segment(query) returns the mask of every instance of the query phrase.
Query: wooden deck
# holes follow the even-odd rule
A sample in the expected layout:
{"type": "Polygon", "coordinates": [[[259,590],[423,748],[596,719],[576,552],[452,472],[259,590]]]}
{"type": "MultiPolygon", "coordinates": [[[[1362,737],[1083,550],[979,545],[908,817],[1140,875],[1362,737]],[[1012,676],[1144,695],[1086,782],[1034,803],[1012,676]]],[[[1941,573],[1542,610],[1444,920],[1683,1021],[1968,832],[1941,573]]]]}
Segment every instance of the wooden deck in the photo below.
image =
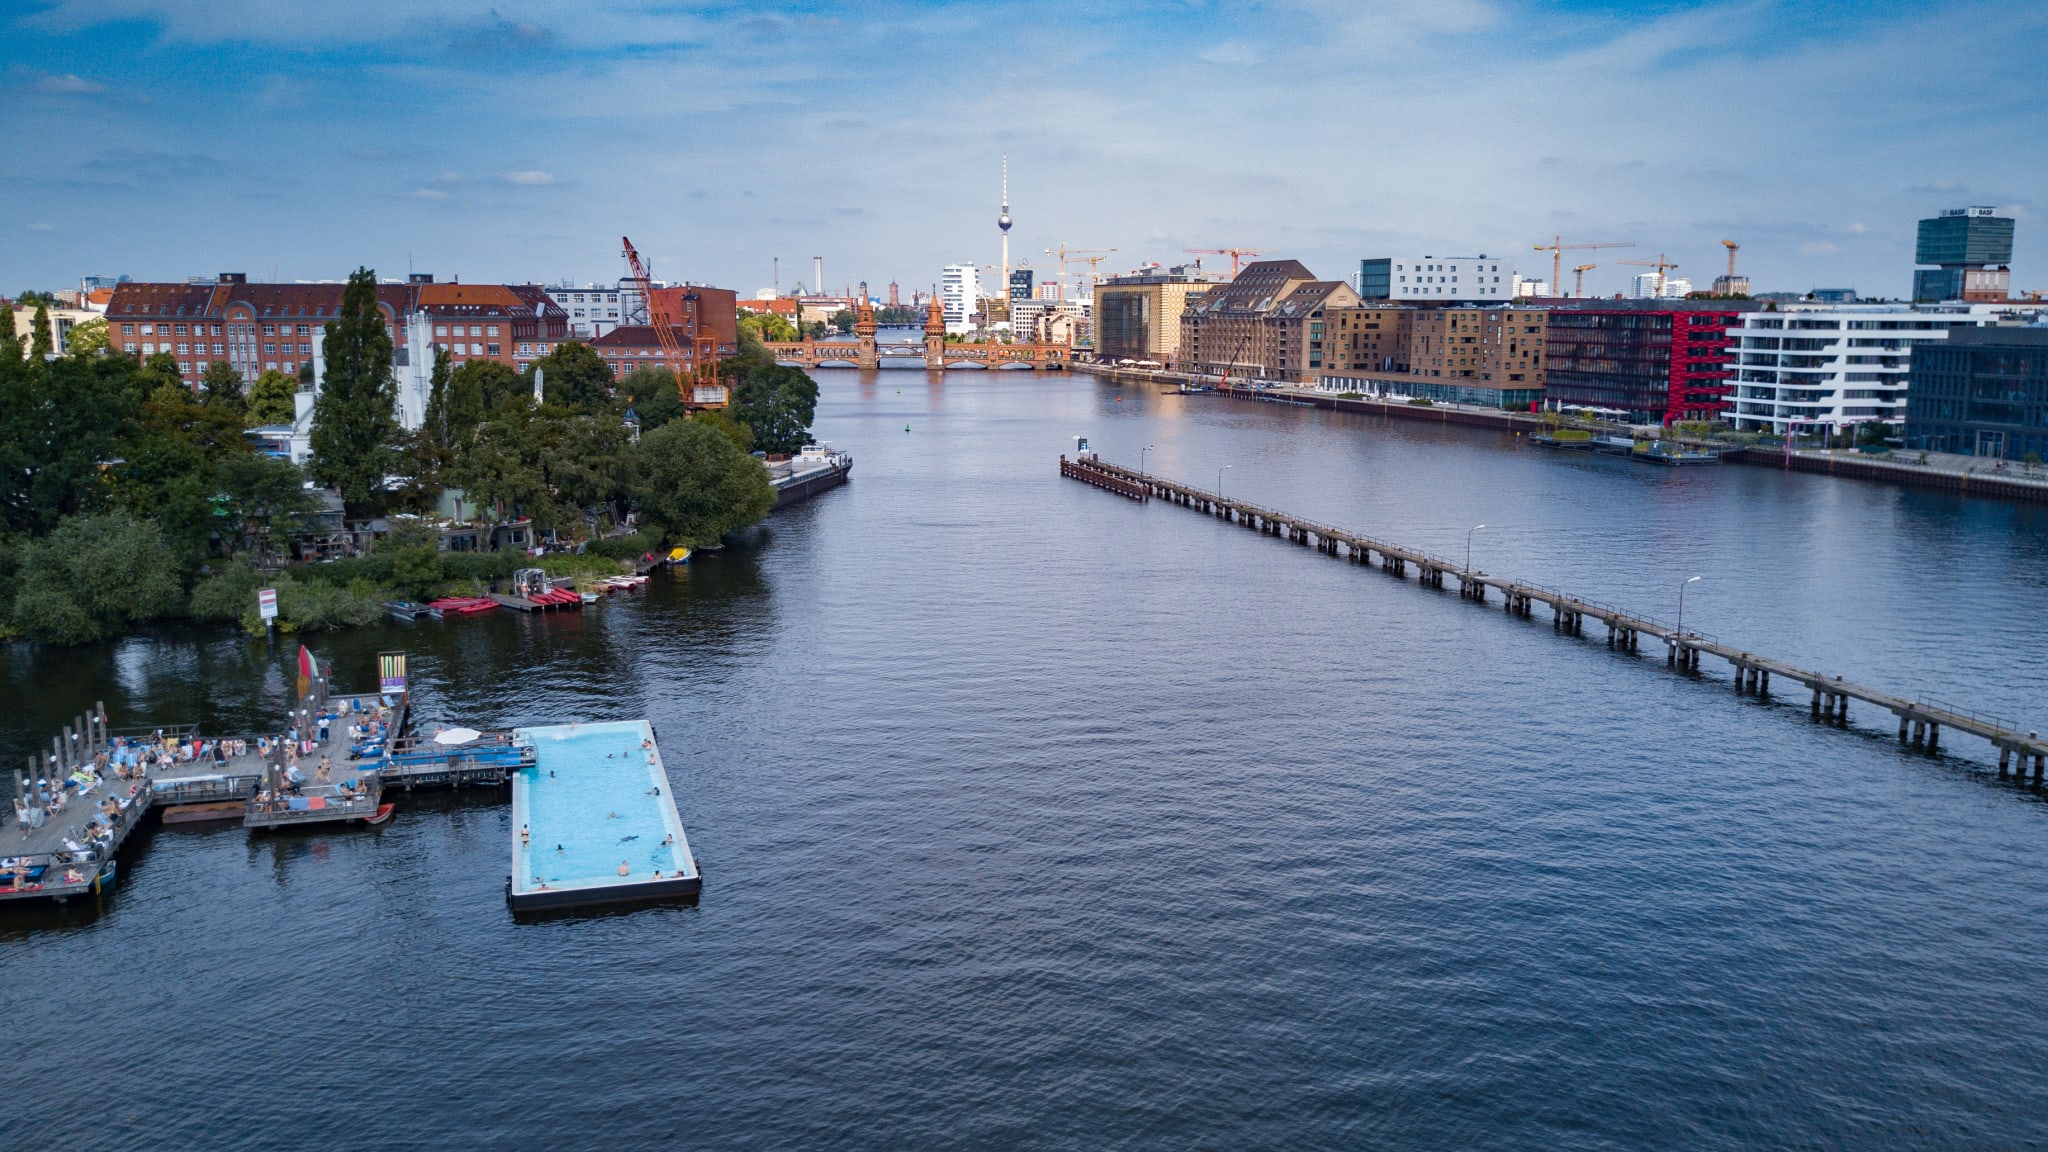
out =
{"type": "Polygon", "coordinates": [[[1108,479],[1139,486],[1150,496],[1361,565],[1377,563],[1390,574],[1406,578],[1411,568],[1423,587],[1444,588],[1446,579],[1457,582],[1462,599],[1483,604],[1496,596],[1508,615],[1528,619],[1539,602],[1553,608],[1553,629],[1562,635],[1581,638],[1586,618],[1606,624],[1608,647],[1635,653],[1642,636],[1664,641],[1667,668],[1697,675],[1702,653],[1727,662],[1737,693],[1769,696],[1773,677],[1811,691],[1810,715],[1846,726],[1850,700],[1861,701],[1897,717],[1899,742],[1931,752],[1939,748],[1942,729],[1966,732],[1986,740],[1997,750],[2000,775],[2011,769],[2039,784],[2048,779],[2048,741],[2008,720],[1987,716],[1924,696],[1906,697],[1847,680],[1844,676],[1800,667],[1700,633],[1554,589],[1463,567],[1456,561],[1141,473],[1090,457],[1071,462],[1062,456],[1062,475],[1091,470],[1097,477],[1077,477],[1096,486],[1124,493],[1108,479]]]}

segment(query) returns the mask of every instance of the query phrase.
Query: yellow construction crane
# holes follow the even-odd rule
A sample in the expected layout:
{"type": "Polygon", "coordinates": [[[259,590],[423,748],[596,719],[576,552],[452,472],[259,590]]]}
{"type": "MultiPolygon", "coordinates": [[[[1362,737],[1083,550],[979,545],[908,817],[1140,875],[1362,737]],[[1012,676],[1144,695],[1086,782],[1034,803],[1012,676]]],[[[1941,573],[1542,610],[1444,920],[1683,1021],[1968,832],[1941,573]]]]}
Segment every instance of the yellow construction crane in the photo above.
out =
{"type": "Polygon", "coordinates": [[[1059,281],[1062,286],[1062,297],[1067,273],[1066,266],[1070,258],[1078,262],[1083,257],[1089,255],[1114,253],[1118,249],[1075,249],[1062,244],[1056,247],[1044,250],[1046,254],[1055,256],[1059,263],[1059,281]]]}
{"type": "Polygon", "coordinates": [[[1679,267],[1676,263],[1666,261],[1663,254],[1659,253],[1658,257],[1653,261],[1649,260],[1630,260],[1618,261],[1623,264],[1657,268],[1657,275],[1655,294],[1660,297],[1663,295],[1666,273],[1679,267]]]}
{"type": "Polygon", "coordinates": [[[1071,255],[1076,262],[1086,262],[1089,266],[1087,299],[1092,300],[1097,277],[1096,273],[1098,264],[1109,257],[1106,255],[1071,255]]]}
{"type": "MultiPolygon", "coordinates": [[[[1184,249],[1185,254],[1206,255],[1210,254],[1227,255],[1231,258],[1232,266],[1231,276],[1234,280],[1238,274],[1242,257],[1257,257],[1263,254],[1261,250],[1255,250],[1247,248],[1227,248],[1223,249],[1184,249]]],[[[1197,265],[1198,269],[1200,265],[1199,259],[1197,265]]]]}
{"type": "Polygon", "coordinates": [[[1727,250],[1728,259],[1727,276],[1731,281],[1735,276],[1735,260],[1739,245],[1731,240],[1724,239],[1720,241],[1727,250]]]}
{"type": "Polygon", "coordinates": [[[1553,256],[1553,273],[1549,286],[1553,293],[1559,290],[1561,277],[1561,252],[1567,250],[1632,247],[1634,242],[1597,242],[1565,243],[1560,236],[1555,236],[1551,245],[1534,245],[1533,250],[1539,252],[1550,252],[1553,256]]]}
{"type": "Polygon", "coordinates": [[[1583,272],[1596,268],[1597,264],[1588,264],[1574,266],[1575,280],[1573,298],[1583,298],[1583,272]]]}

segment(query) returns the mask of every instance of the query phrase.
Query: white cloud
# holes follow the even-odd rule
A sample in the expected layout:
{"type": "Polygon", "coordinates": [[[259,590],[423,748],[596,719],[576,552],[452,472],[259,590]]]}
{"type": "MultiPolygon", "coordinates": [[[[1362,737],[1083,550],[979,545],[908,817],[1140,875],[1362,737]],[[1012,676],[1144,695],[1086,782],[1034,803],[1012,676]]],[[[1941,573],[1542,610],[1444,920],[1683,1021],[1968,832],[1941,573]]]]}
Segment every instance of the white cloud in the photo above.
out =
{"type": "Polygon", "coordinates": [[[106,86],[70,73],[58,75],[43,75],[34,84],[35,90],[44,94],[61,95],[91,95],[106,92],[106,86]]]}
{"type": "Polygon", "coordinates": [[[541,186],[554,184],[556,179],[551,173],[541,170],[523,170],[504,173],[505,182],[518,186],[541,186]]]}
{"type": "Polygon", "coordinates": [[[434,178],[437,183],[455,183],[460,182],[461,178],[459,174],[453,171],[444,171],[434,178]]]}

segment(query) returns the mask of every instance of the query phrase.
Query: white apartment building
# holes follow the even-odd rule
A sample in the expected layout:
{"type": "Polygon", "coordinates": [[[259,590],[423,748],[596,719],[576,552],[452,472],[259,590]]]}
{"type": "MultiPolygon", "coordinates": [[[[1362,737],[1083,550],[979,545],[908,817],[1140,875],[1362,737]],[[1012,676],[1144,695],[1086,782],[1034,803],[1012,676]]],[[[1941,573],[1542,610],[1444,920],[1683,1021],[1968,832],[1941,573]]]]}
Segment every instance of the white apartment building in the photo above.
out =
{"type": "Polygon", "coordinates": [[[1386,299],[1398,302],[1414,302],[1419,300],[1506,302],[1514,298],[1516,274],[1508,260],[1483,255],[1463,257],[1393,257],[1362,260],[1358,280],[1361,299],[1386,299]]]}
{"type": "Polygon", "coordinates": [[[1832,430],[1870,422],[1897,424],[1904,422],[1911,353],[1915,345],[1945,339],[1952,328],[1985,326],[2048,314],[2048,305],[2000,304],[1852,305],[1789,302],[1776,311],[1746,313],[1728,332],[1735,373],[1730,418],[1738,429],[1784,435],[1795,422],[1810,430],[1824,425],[1832,430]]]}
{"type": "Polygon", "coordinates": [[[1674,277],[1653,272],[1634,276],[1631,281],[1630,297],[1636,299],[1673,298],[1683,299],[1693,291],[1689,278],[1674,277]]]}
{"type": "Polygon", "coordinates": [[[622,310],[631,307],[639,293],[629,291],[624,285],[602,286],[587,284],[580,287],[564,284],[545,288],[546,295],[569,314],[570,333],[576,337],[593,338],[604,335],[623,324],[633,322],[626,319],[622,310]],[[632,299],[621,299],[629,294],[632,299]]]}
{"type": "Polygon", "coordinates": [[[966,334],[974,328],[973,317],[979,303],[978,267],[971,264],[956,264],[943,267],[940,292],[946,331],[950,334],[966,334]]]}

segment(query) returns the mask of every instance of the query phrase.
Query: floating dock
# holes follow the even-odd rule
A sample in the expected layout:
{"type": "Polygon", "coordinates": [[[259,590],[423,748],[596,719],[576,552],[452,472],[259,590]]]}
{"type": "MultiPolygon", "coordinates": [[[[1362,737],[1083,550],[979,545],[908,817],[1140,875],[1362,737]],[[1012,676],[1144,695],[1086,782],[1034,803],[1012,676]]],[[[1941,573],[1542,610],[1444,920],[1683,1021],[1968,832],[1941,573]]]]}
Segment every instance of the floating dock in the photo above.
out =
{"type": "Polygon", "coordinates": [[[533,761],[512,772],[512,872],[506,887],[508,905],[518,912],[690,897],[701,891],[701,877],[678,814],[650,723],[633,721],[520,728],[513,732],[514,743],[534,750],[533,761]]]}

